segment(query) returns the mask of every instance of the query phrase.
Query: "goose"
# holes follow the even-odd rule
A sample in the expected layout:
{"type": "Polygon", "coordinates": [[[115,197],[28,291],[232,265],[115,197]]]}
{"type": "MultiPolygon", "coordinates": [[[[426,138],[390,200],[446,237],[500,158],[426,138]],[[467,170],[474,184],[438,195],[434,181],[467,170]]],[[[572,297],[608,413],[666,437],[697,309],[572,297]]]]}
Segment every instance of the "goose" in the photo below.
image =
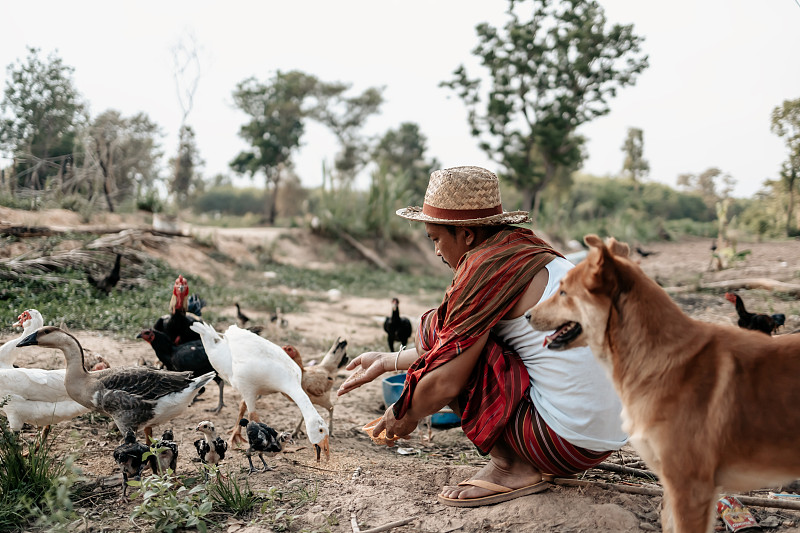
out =
{"type": "MultiPolygon", "coordinates": [[[[243,398],[237,419],[242,419],[245,412],[249,408],[249,419],[259,421],[255,408],[258,395],[280,392],[289,397],[299,408],[305,421],[306,431],[309,441],[315,446],[318,462],[322,451],[329,459],[329,436],[328,427],[302,388],[301,368],[277,345],[258,335],[234,325],[229,326],[224,334],[220,335],[213,327],[203,322],[196,322],[190,327],[200,335],[210,362],[219,375],[237,389],[243,398]]],[[[231,447],[244,440],[241,434],[241,427],[237,424],[232,430],[230,440],[231,447]]]]}
{"type": "Polygon", "coordinates": [[[0,409],[5,413],[11,430],[18,433],[26,423],[42,428],[42,440],[48,436],[51,425],[74,418],[90,410],[70,398],[64,385],[65,369],[50,370],[31,368],[14,368],[13,363],[16,358],[15,350],[23,339],[43,326],[43,317],[36,309],[28,309],[19,315],[18,322],[13,326],[23,326],[23,332],[20,337],[7,342],[0,348],[0,398],[7,397],[7,402],[0,409]]]}
{"type": "Polygon", "coordinates": [[[209,372],[194,379],[191,372],[160,371],[147,367],[118,367],[92,372],[87,372],[83,365],[83,350],[76,337],[56,327],[48,326],[39,329],[21,341],[19,347],[35,345],[62,350],[66,361],[65,388],[69,397],[87,409],[98,411],[112,417],[123,436],[129,431],[136,432],[142,425],[148,442],[152,441],[152,427],[165,422],[185,411],[199,389],[214,378],[215,372],[209,372]]]}
{"type": "Polygon", "coordinates": [[[35,309],[29,309],[22,312],[18,317],[18,321],[11,327],[22,327],[23,331],[20,336],[5,343],[0,347],[0,368],[14,368],[13,364],[16,358],[16,354],[15,349],[20,341],[34,331],[40,328],[44,325],[43,317],[39,311],[35,309]]]}

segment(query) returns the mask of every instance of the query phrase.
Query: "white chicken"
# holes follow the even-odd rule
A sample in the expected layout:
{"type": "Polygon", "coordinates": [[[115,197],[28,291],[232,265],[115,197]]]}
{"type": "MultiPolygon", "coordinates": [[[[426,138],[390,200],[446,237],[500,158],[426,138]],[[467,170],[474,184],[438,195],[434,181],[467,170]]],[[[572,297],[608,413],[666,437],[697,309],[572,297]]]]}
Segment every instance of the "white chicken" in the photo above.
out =
{"type": "MultiPolygon", "coordinates": [[[[208,357],[214,369],[242,395],[243,400],[237,420],[242,419],[245,411],[249,409],[248,419],[255,420],[259,419],[255,407],[257,396],[277,392],[284,393],[298,406],[303,416],[309,441],[315,446],[318,461],[322,452],[329,457],[329,436],[328,427],[301,386],[301,369],[280,347],[266,339],[236,325],[231,325],[222,336],[208,324],[197,322],[191,325],[191,329],[199,333],[208,357]]],[[[244,442],[238,423],[231,432],[230,443],[233,447],[238,442],[244,442]]]]}
{"type": "Polygon", "coordinates": [[[19,315],[16,326],[22,326],[24,330],[21,336],[6,343],[0,348],[0,398],[8,397],[8,401],[2,408],[8,419],[10,430],[19,431],[25,422],[43,428],[42,439],[47,436],[52,424],[71,419],[90,410],[71,399],[67,393],[64,382],[65,378],[65,369],[50,370],[31,368],[14,368],[13,363],[16,358],[16,348],[21,341],[43,325],[43,317],[36,309],[28,309],[19,315]]]}
{"type": "Polygon", "coordinates": [[[43,318],[39,311],[34,309],[29,309],[22,312],[18,317],[18,322],[11,325],[14,327],[22,327],[23,331],[20,336],[4,343],[0,348],[0,368],[13,368],[13,364],[17,357],[16,348],[18,343],[37,329],[41,328],[44,324],[43,318]]]}

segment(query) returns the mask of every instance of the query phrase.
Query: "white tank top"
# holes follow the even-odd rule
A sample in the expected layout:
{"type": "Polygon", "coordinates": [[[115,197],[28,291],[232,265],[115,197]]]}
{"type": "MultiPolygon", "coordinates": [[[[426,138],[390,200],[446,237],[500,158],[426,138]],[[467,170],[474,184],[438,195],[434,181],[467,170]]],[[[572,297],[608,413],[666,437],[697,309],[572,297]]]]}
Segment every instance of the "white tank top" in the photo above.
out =
{"type": "MultiPolygon", "coordinates": [[[[531,384],[530,395],[533,403],[542,418],[556,433],[574,445],[596,451],[606,451],[619,449],[627,442],[627,436],[621,428],[621,403],[605,370],[596,359],[588,347],[581,347],[558,351],[543,347],[544,338],[553,331],[542,332],[534,330],[523,315],[517,318],[498,322],[492,330],[518,353],[527,368],[531,384]]],[[[559,281],[574,265],[562,258],[556,258],[546,265],[549,279],[541,300],[545,300],[558,289],[559,281]]]]}

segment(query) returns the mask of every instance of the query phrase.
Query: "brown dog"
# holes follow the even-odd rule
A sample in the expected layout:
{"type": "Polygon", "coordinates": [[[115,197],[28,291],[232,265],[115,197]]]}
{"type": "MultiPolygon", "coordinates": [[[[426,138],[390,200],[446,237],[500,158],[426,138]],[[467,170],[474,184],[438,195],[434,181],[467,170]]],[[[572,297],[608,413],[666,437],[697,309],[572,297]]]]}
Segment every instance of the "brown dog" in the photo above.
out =
{"type": "Polygon", "coordinates": [[[685,315],[662,288],[644,274],[638,265],[628,259],[629,247],[610,238],[605,244],[595,234],[584,237],[590,248],[587,258],[562,278],[559,292],[530,310],[530,322],[536,330],[557,330],[547,338],[551,349],[588,345],[608,370],[623,404],[623,426],[635,448],[664,484],[665,497],[662,506],[662,526],[665,531],[692,533],[710,530],[713,505],[718,489],[747,490],[787,482],[800,477],[800,334],[769,337],[755,331],[697,321],[685,315]]]}

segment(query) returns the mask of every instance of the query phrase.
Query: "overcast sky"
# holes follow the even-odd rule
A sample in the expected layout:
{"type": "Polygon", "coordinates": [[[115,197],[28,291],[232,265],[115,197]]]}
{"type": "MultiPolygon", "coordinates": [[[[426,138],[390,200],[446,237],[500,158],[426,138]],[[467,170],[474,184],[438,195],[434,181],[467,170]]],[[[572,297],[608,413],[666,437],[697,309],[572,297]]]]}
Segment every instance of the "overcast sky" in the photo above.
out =
{"type": "MultiPolygon", "coordinates": [[[[377,135],[406,121],[416,122],[428,140],[429,157],[435,157],[446,167],[472,163],[496,169],[469,134],[464,105],[450,90],[437,86],[463,63],[473,77],[482,72],[471,52],[477,42],[475,25],[484,21],[500,27],[505,21],[506,1],[470,0],[251,1],[169,0],[135,2],[0,0],[0,68],[26,57],[26,46],[39,47],[44,54],[54,51],[75,70],[74,83],[90,105],[92,116],[113,107],[127,116],[143,111],[159,124],[165,134],[161,146],[168,155],[175,153],[181,113],[173,73],[172,47],[191,34],[200,47],[201,77],[189,123],[195,129],[206,176],[229,172],[228,163],[245,145],[236,134],[247,118],[233,107],[231,95],[237,82],[251,76],[267,81],[277,70],[300,70],[325,80],[351,83],[353,95],[373,86],[385,86],[383,111],[367,123],[366,132],[377,135]]],[[[629,126],[644,130],[645,156],[651,167],[650,178],[674,186],[678,175],[718,167],[738,181],[734,196],[752,196],[767,177],[774,179],[786,154],[782,140],[770,132],[770,111],[785,100],[800,98],[800,7],[797,0],[671,0],[600,0],[610,23],[632,23],[637,34],[646,37],[643,47],[651,63],[635,85],[622,91],[611,102],[611,113],[579,130],[588,140],[584,171],[598,175],[617,175],[623,163],[622,145],[629,126]]],[[[309,126],[295,164],[305,186],[319,185],[323,160],[331,161],[337,148],[332,136],[319,126],[309,126]]],[[[5,88],[7,73],[3,67],[0,80],[5,88]]]]}

